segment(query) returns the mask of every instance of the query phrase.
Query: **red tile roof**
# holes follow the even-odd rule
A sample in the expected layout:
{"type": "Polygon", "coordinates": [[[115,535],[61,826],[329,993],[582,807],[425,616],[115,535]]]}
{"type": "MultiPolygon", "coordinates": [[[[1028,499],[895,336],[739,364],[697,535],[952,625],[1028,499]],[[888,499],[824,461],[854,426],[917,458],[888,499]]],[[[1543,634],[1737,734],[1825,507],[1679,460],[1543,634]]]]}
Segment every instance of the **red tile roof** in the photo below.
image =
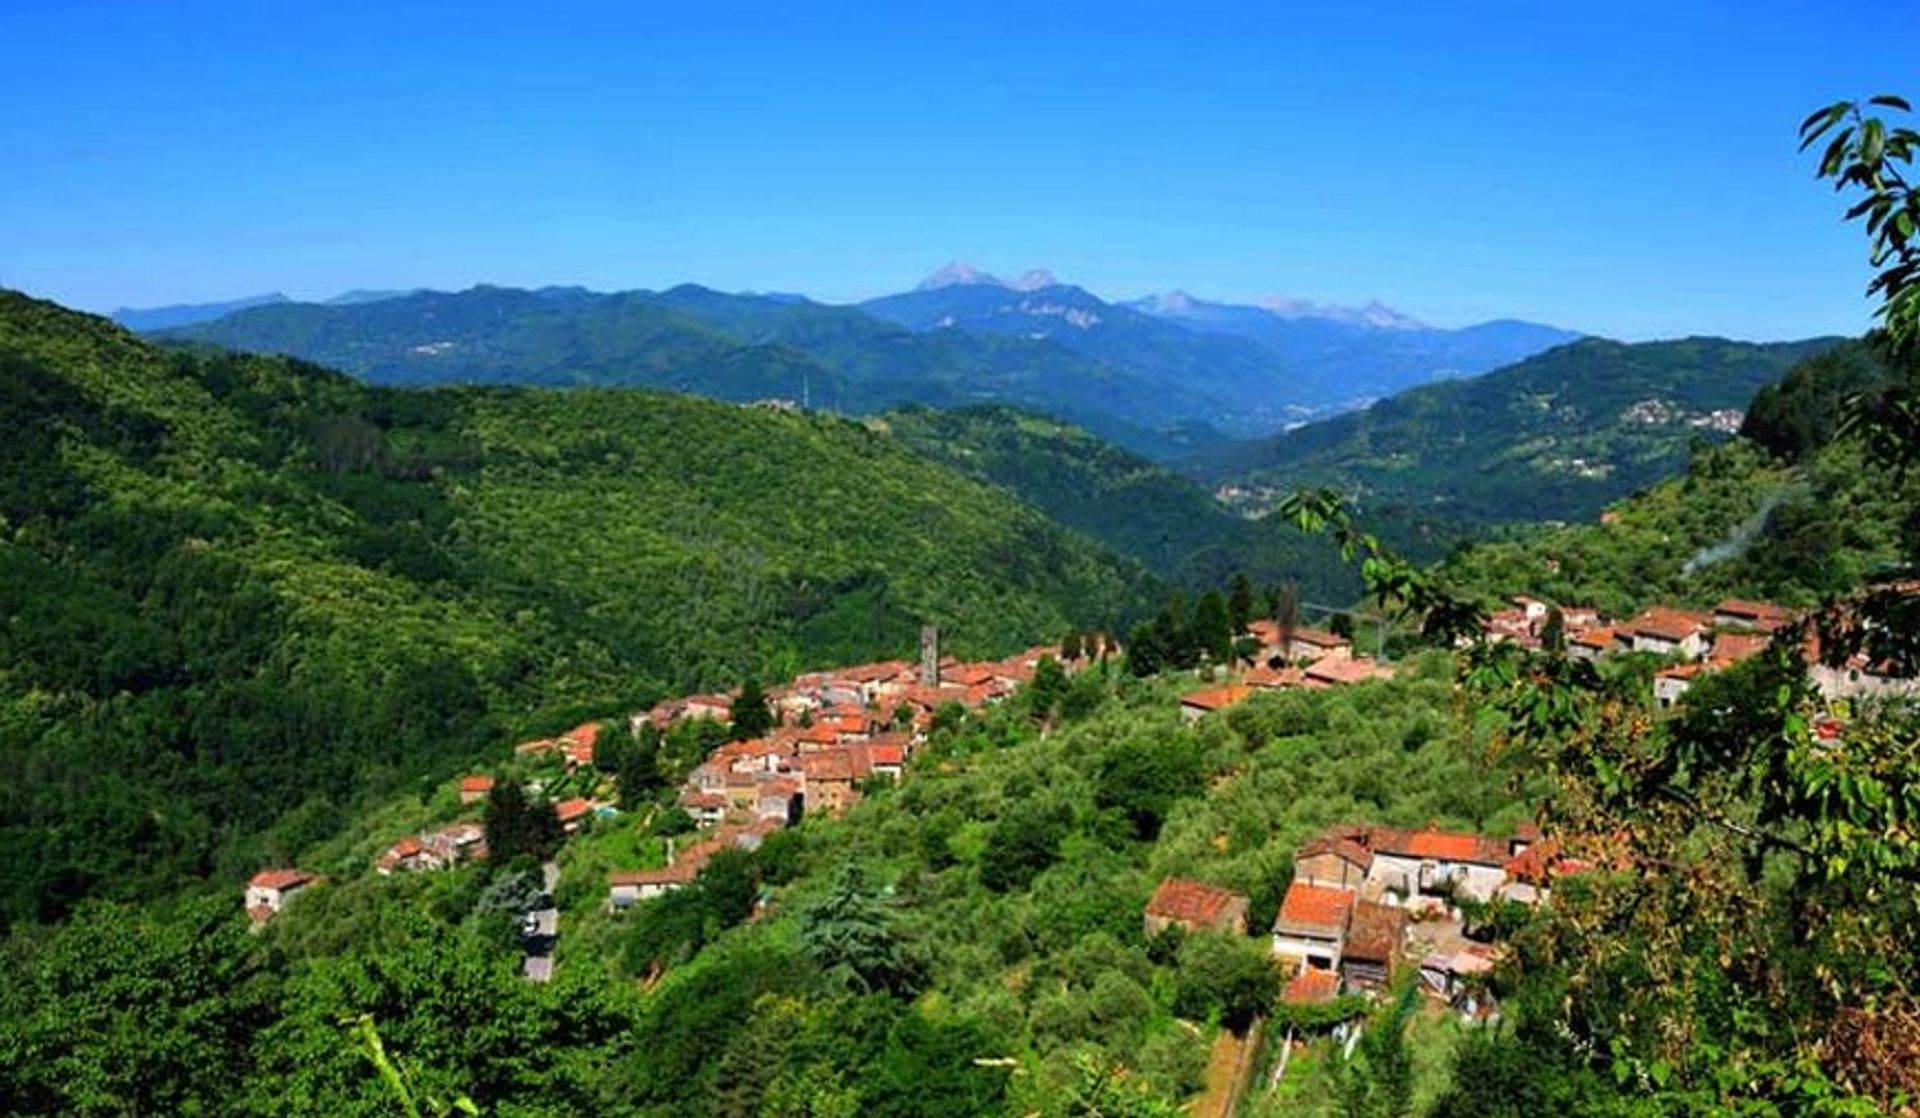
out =
{"type": "Polygon", "coordinates": [[[1401,948],[1408,919],[1407,911],[1394,905],[1378,904],[1362,900],[1355,904],[1346,942],[1343,951],[1343,957],[1369,963],[1390,963],[1397,957],[1401,948]]]}
{"type": "Polygon", "coordinates": [[[481,774],[463,777],[460,782],[459,789],[462,793],[470,793],[485,794],[491,791],[495,782],[493,776],[481,774]]]}
{"type": "Polygon", "coordinates": [[[1185,696],[1181,701],[1182,705],[1206,711],[1216,711],[1236,704],[1246,699],[1251,692],[1251,688],[1243,684],[1233,684],[1200,691],[1185,696]]]}
{"type": "Polygon", "coordinates": [[[1215,927],[1237,901],[1244,906],[1247,900],[1243,894],[1194,880],[1169,877],[1160,882],[1146,908],[1145,914],[1192,926],[1215,927]]]}
{"type": "Polygon", "coordinates": [[[1772,639],[1769,635],[1762,633],[1737,633],[1730,632],[1719,634],[1714,641],[1709,654],[1709,660],[1716,667],[1724,668],[1748,659],[1764,651],[1772,639]]]}
{"type": "Polygon", "coordinates": [[[1733,599],[1727,599],[1718,604],[1714,611],[1717,615],[1739,619],[1753,624],[1757,627],[1767,629],[1778,628],[1790,622],[1794,615],[1792,610],[1772,603],[1733,599]]]}
{"type": "Polygon", "coordinates": [[[596,744],[601,731],[601,723],[597,721],[590,721],[575,727],[562,736],[578,745],[591,750],[596,744]]]}
{"type": "Polygon", "coordinates": [[[1286,984],[1282,993],[1282,1001],[1288,1004],[1299,1005],[1322,1004],[1330,1002],[1339,994],[1339,979],[1333,972],[1308,968],[1303,970],[1286,984]]]}
{"type": "Polygon", "coordinates": [[[1630,632],[1638,636],[1647,636],[1667,641],[1678,642],[1702,632],[1708,627],[1709,619],[1698,612],[1662,606],[1654,606],[1629,623],[1630,632]]]}
{"type": "Polygon", "coordinates": [[[1323,658],[1305,669],[1305,677],[1337,684],[1350,684],[1391,677],[1392,669],[1368,658],[1339,656],[1323,658]]]}
{"type": "Polygon", "coordinates": [[[1380,827],[1372,828],[1368,835],[1368,844],[1375,852],[1403,857],[1499,866],[1507,860],[1505,841],[1478,835],[1441,831],[1430,825],[1420,831],[1407,831],[1380,827]]]}
{"type": "Polygon", "coordinates": [[[872,744],[869,748],[869,753],[872,764],[876,766],[901,766],[904,762],[904,748],[897,744],[872,744]]]}
{"type": "Polygon", "coordinates": [[[1295,882],[1289,886],[1274,927],[1303,928],[1337,934],[1343,930],[1349,910],[1355,899],[1355,893],[1346,889],[1295,882]]]}
{"type": "Polygon", "coordinates": [[[561,802],[555,806],[556,814],[561,822],[565,823],[585,816],[594,806],[591,801],[583,798],[573,798],[561,802]]]}
{"type": "Polygon", "coordinates": [[[1296,861],[1331,854],[1359,868],[1363,873],[1371,867],[1373,856],[1369,849],[1351,837],[1337,834],[1328,834],[1309,842],[1301,848],[1296,857],[1296,861]]]}
{"type": "Polygon", "coordinates": [[[299,887],[315,881],[315,876],[299,869],[284,868],[259,871],[250,881],[250,886],[264,889],[283,890],[299,887]]]}

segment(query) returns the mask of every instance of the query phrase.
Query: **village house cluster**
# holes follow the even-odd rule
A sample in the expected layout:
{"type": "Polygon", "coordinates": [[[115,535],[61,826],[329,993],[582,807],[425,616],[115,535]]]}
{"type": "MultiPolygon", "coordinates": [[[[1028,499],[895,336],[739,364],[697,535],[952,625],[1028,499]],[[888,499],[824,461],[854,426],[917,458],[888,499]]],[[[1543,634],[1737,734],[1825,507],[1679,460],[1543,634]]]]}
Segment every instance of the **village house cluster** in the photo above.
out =
{"type": "MultiPolygon", "coordinates": [[[[1656,671],[1653,696],[1662,708],[1674,707],[1700,677],[1728,668],[1765,651],[1776,633],[1800,621],[1799,612],[1768,602],[1726,599],[1707,612],[1658,604],[1625,621],[1609,621],[1590,608],[1560,606],[1560,626],[1568,656],[1592,661],[1620,653],[1644,653],[1675,661],[1656,671]]],[[[1826,700],[1913,693],[1920,689],[1920,681],[1900,678],[1891,666],[1872,662],[1858,654],[1838,668],[1821,663],[1817,639],[1808,636],[1801,650],[1814,686],[1826,700]]],[[[1511,606],[1491,614],[1484,633],[1490,641],[1512,641],[1531,649],[1542,646],[1555,607],[1534,597],[1513,597],[1511,606]]]]}
{"type": "Polygon", "coordinates": [[[1237,704],[1262,691],[1290,689],[1319,690],[1393,676],[1392,666],[1353,652],[1350,640],[1327,631],[1306,627],[1284,627],[1270,619],[1250,622],[1246,631],[1259,645],[1252,658],[1256,666],[1229,682],[1183,696],[1181,703],[1182,716],[1191,722],[1237,704]]]}
{"type": "MultiPolygon", "coordinates": [[[[1368,994],[1382,990],[1401,967],[1417,965],[1424,990],[1454,1005],[1472,999],[1476,977],[1490,972],[1496,959],[1493,949],[1466,937],[1460,903],[1502,900],[1531,905],[1547,897],[1552,879],[1584,870],[1583,864],[1562,856],[1529,825],[1505,839],[1440,830],[1430,825],[1417,831],[1373,826],[1331,827],[1297,851],[1293,876],[1269,931],[1271,955],[1289,976],[1282,999],[1296,1005],[1324,1004],[1343,994],[1368,994]]],[[[1169,928],[1247,934],[1249,900],[1245,895],[1198,881],[1169,877],[1161,882],[1145,909],[1143,929],[1149,938],[1169,928]]]]}
{"type": "MultiPolygon", "coordinates": [[[[1113,650],[1096,637],[1077,659],[1065,657],[1060,647],[1038,646],[1004,660],[965,662],[938,656],[936,633],[924,633],[921,662],[892,660],[804,674],[765,693],[779,724],[761,737],[722,744],[688,773],[678,801],[703,830],[703,839],[670,855],[666,867],[616,871],[608,876],[609,904],[617,911],[693,882],[712,854],[731,845],[754,850],[770,831],[795,823],[806,813],[840,814],[860,799],[862,785],[873,779],[898,780],[942,707],[952,703],[971,710],[1000,701],[1031,680],[1042,659],[1054,658],[1066,672],[1076,671],[1113,650]]],[[[704,694],[665,701],[631,719],[635,731],[649,723],[663,731],[686,719],[708,719],[729,724],[736,695],[704,694]]]]}

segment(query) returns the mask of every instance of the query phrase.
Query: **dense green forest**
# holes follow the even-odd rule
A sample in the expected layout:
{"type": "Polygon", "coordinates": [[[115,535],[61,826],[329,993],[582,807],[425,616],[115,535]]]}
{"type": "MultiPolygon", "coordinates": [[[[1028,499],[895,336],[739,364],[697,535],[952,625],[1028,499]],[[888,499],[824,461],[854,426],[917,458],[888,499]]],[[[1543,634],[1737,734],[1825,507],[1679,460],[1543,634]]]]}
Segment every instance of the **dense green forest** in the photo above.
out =
{"type": "Polygon", "coordinates": [[[995,490],[919,458],[857,424],[829,417],[762,412],[655,393],[482,389],[412,392],[376,389],[287,360],[162,350],[100,320],[7,292],[0,295],[0,479],[0,761],[13,777],[0,792],[0,920],[56,918],[84,895],[146,897],[210,875],[226,883],[337,830],[356,805],[581,717],[625,711],[662,694],[910,650],[919,623],[937,622],[959,653],[1001,652],[1074,627],[1111,627],[1151,597],[1148,574],[995,490]]]}
{"type": "Polygon", "coordinates": [[[916,452],[1007,489],[1063,525],[1086,533],[1120,554],[1134,558],[1162,576],[1186,587],[1221,585],[1239,571],[1264,586],[1289,578],[1309,600],[1345,605],[1359,592],[1358,579],[1328,542],[1303,537],[1277,521],[1253,520],[1234,515],[1199,486],[1163,467],[1069,425],[1002,405],[942,411],[916,407],[888,413],[877,421],[886,432],[916,452]]]}
{"type": "MultiPolygon", "coordinates": [[[[1375,523],[1411,517],[1415,524],[1430,522],[1458,538],[1501,523],[1592,519],[1609,502],[1681,472],[1695,443],[1724,440],[1730,417],[1713,414],[1744,409],[1758,388],[1778,379],[1799,360],[1835,345],[1837,338],[1768,345],[1693,337],[1677,341],[1628,344],[1593,338],[1564,345],[1484,376],[1412,388],[1359,411],[1309,424],[1272,438],[1207,452],[1182,465],[1195,476],[1284,492],[1301,485],[1331,485],[1350,493],[1375,523]]],[[[1402,529],[1393,533],[1406,544],[1419,538],[1402,529]]]]}

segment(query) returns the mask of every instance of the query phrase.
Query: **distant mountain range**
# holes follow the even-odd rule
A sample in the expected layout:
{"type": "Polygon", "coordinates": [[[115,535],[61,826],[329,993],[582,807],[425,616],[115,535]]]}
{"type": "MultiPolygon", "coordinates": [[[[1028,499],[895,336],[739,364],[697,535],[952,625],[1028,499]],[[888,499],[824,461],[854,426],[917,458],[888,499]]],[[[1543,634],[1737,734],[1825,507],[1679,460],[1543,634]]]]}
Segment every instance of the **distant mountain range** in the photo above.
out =
{"type": "Polygon", "coordinates": [[[912,403],[943,407],[1003,402],[1057,416],[1148,456],[1168,461],[1233,439],[1261,436],[1424,380],[1477,373],[1578,336],[1526,323],[1490,323],[1462,330],[1437,330],[1384,307],[1340,308],[1280,299],[1264,307],[1206,303],[1178,293],[1129,303],[1108,302],[1036,268],[1010,282],[958,262],[939,269],[910,292],[837,307],[786,294],[727,294],[695,286],[604,294],[572,286],[525,290],[481,286],[461,292],[350,292],[323,303],[293,303],[280,296],[223,304],[118,312],[117,320],[149,332],[253,351],[287,353],[385,384],[506,383],[664,387],[734,401],[776,396],[861,415],[912,403]]]}

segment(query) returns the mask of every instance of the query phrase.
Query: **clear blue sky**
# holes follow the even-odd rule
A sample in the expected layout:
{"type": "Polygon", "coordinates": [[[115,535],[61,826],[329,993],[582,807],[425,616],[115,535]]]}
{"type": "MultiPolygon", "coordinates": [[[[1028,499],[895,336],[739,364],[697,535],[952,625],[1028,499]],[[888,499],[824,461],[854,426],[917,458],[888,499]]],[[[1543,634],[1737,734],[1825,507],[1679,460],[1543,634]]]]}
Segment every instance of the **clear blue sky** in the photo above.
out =
{"type": "Polygon", "coordinates": [[[1920,91],[1920,11],[1906,3],[1294,4],[673,4],[123,3],[7,1],[0,12],[0,282],[91,310],[275,291],[316,298],[354,287],[580,284],[605,289],[697,282],[724,289],[795,290],[839,302],[900,289],[954,257],[1009,273],[1040,265],[1109,298],[1180,287],[1213,299],[1281,293],[1347,303],[1373,298],[1445,325],[1508,314],[1629,338],[1708,332],[1767,339],[1865,327],[1865,242],[1795,150],[1794,126],[1811,107],[1841,96],[1920,91]]]}

